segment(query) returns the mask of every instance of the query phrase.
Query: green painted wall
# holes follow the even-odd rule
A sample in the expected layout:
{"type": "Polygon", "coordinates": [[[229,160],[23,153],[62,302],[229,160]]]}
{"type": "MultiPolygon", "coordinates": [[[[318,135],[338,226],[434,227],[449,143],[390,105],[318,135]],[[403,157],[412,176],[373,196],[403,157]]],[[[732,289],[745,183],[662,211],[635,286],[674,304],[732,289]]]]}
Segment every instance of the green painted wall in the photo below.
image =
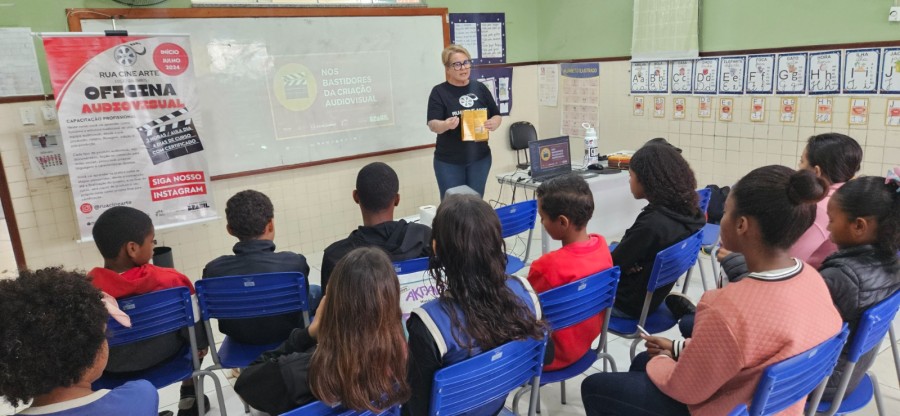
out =
{"type": "Polygon", "coordinates": [[[633,0],[538,0],[538,15],[541,19],[538,46],[539,60],[558,60],[601,57],[630,56],[633,0]]]}
{"type": "Polygon", "coordinates": [[[429,7],[447,7],[450,13],[497,13],[501,12],[506,14],[507,55],[507,62],[524,62],[537,61],[539,58],[537,45],[539,37],[538,22],[538,4],[554,0],[426,0],[429,7]]]}

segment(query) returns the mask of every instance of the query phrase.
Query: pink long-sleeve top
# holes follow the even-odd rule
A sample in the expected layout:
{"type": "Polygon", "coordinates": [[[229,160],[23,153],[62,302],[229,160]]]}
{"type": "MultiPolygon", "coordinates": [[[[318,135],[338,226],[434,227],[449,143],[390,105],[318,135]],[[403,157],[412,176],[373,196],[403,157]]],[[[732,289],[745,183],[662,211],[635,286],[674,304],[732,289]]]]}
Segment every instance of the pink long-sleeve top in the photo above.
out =
{"type": "MultiPolygon", "coordinates": [[[[650,378],[663,393],[687,405],[693,416],[725,415],[740,403],[749,403],[763,371],[770,365],[808,350],[836,334],[840,330],[842,321],[832,302],[828,289],[819,273],[810,265],[802,263],[800,271],[793,270],[790,275],[768,276],[753,274],[722,289],[706,292],[698,305],[693,336],[685,345],[677,361],[665,356],[654,357],[648,364],[647,371],[650,378]]],[[[781,415],[801,415],[804,405],[802,401],[785,410],[781,415]]]]}
{"type": "Polygon", "coordinates": [[[790,248],[789,253],[792,257],[805,260],[810,265],[817,269],[819,268],[827,256],[837,251],[837,246],[830,239],[830,233],[827,229],[829,221],[827,214],[827,208],[828,202],[836,190],[844,184],[843,182],[831,185],[825,198],[824,198],[816,204],[816,216],[814,222],[801,236],[794,245],[790,248]]]}

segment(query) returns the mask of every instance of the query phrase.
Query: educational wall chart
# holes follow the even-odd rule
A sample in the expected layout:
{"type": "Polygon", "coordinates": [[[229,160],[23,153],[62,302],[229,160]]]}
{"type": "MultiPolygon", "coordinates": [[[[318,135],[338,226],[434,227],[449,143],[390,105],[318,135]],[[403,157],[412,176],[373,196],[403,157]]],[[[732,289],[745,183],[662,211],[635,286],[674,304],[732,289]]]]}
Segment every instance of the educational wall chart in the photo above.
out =
{"type": "Polygon", "coordinates": [[[780,114],[780,121],[786,123],[791,122],[795,122],[796,120],[798,108],[798,101],[797,97],[781,97],[780,114]]]}
{"type": "Polygon", "coordinates": [[[900,48],[884,48],[880,73],[880,92],[884,94],[900,94],[900,48]]]}
{"type": "Polygon", "coordinates": [[[710,118],[711,116],[712,106],[711,97],[706,96],[698,97],[698,117],[703,118],[710,118]]]}
{"type": "Polygon", "coordinates": [[[483,83],[491,92],[496,104],[497,104],[501,115],[508,116],[512,108],[512,88],[513,72],[512,67],[503,67],[499,68],[471,68],[470,77],[483,83]]]}
{"type": "Polygon", "coordinates": [[[734,102],[732,98],[719,98],[719,120],[728,122],[732,121],[733,118],[734,102]]]}
{"type": "Polygon", "coordinates": [[[721,58],[719,84],[718,89],[720,94],[743,94],[744,90],[745,72],[746,57],[725,57],[721,58]]]}
{"type": "Polygon", "coordinates": [[[45,177],[65,175],[68,173],[61,135],[59,131],[54,132],[28,133],[24,134],[24,142],[31,168],[31,175],[35,177],[45,177]]]}
{"type": "Polygon", "coordinates": [[[683,97],[677,97],[673,99],[673,109],[674,107],[673,115],[673,119],[679,120],[681,119],[685,119],[686,113],[686,99],[683,97]]]}
{"type": "Polygon", "coordinates": [[[773,80],[775,64],[775,54],[764,54],[762,55],[751,55],[747,57],[746,84],[746,94],[770,94],[773,92],[774,84],[773,80]]]}
{"type": "Polygon", "coordinates": [[[875,93],[877,88],[878,74],[880,53],[880,49],[861,49],[859,50],[848,50],[845,54],[845,65],[843,93],[875,93]]]}
{"type": "Polygon", "coordinates": [[[896,99],[887,100],[886,109],[886,119],[885,124],[888,126],[900,126],[900,100],[896,99]]]}
{"type": "Polygon", "coordinates": [[[791,53],[778,55],[776,69],[775,93],[779,94],[804,94],[806,91],[806,75],[807,53],[791,53]]]}
{"type": "Polygon", "coordinates": [[[841,51],[814,52],[809,54],[808,78],[809,95],[836,94],[840,92],[841,56],[841,51]]]}
{"type": "Polygon", "coordinates": [[[633,96],[633,116],[644,116],[644,96],[633,96]]]}
{"type": "Polygon", "coordinates": [[[599,63],[564,63],[559,67],[562,78],[562,110],[561,134],[573,137],[583,137],[585,129],[581,125],[586,122],[597,126],[599,119],[599,63]]]}
{"type": "Polygon", "coordinates": [[[654,97],[654,109],[653,118],[665,118],[665,109],[666,101],[665,97],[659,96],[654,97]]]}
{"type": "Polygon", "coordinates": [[[538,91],[540,104],[544,106],[556,107],[558,102],[559,76],[559,66],[556,64],[545,64],[538,67],[538,81],[539,86],[538,91]]]}
{"type": "Polygon", "coordinates": [[[648,77],[649,66],[649,62],[631,62],[631,93],[645,93],[649,92],[649,75],[648,77]]]}
{"type": "Polygon", "coordinates": [[[693,79],[693,92],[696,94],[716,94],[717,88],[719,65],[719,58],[698,59],[695,64],[693,79]]]}
{"type": "Polygon", "coordinates": [[[849,125],[864,125],[868,123],[869,107],[869,102],[868,98],[862,98],[852,97],[850,100],[849,125]]]}
{"type": "Polygon", "coordinates": [[[189,38],[185,36],[103,36],[91,35],[58,37],[45,34],[43,39],[52,84],[56,99],[60,125],[81,239],[90,241],[92,226],[100,214],[113,206],[130,206],[149,213],[157,229],[216,218],[209,182],[203,142],[198,131],[203,129],[196,111],[200,104],[196,92],[189,38]]]}
{"type": "Polygon", "coordinates": [[[692,91],[692,78],[694,61],[690,60],[678,60],[671,62],[671,68],[670,72],[671,82],[670,82],[672,94],[690,94],[692,91]]]}
{"type": "Polygon", "coordinates": [[[449,17],[451,37],[451,43],[461,45],[469,51],[473,64],[493,64],[506,62],[505,13],[450,13],[449,17]]]}
{"type": "Polygon", "coordinates": [[[30,28],[0,28],[0,54],[3,58],[3,62],[0,66],[0,97],[32,95],[44,95],[43,85],[39,69],[33,40],[30,28]]]}
{"type": "Polygon", "coordinates": [[[816,99],[816,107],[815,111],[816,117],[816,123],[823,124],[829,124],[832,122],[833,108],[833,97],[820,97],[816,99]]]}
{"type": "Polygon", "coordinates": [[[766,97],[752,97],[751,101],[750,112],[750,122],[763,122],[765,118],[766,106],[766,97]]]}
{"type": "Polygon", "coordinates": [[[653,62],[649,62],[648,73],[648,92],[653,93],[667,93],[669,89],[668,83],[669,79],[668,74],[668,61],[655,61],[653,62]]]}

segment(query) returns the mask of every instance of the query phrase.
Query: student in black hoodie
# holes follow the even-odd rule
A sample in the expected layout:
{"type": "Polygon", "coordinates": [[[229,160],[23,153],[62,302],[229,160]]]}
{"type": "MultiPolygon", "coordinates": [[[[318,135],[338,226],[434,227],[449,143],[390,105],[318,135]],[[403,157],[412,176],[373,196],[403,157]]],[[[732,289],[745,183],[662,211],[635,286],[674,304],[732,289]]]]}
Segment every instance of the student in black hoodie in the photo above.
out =
{"type": "Polygon", "coordinates": [[[321,274],[322,291],[326,290],[329,278],[337,262],[346,254],[358,247],[378,247],[385,251],[393,261],[398,261],[431,256],[431,229],[427,226],[415,223],[409,223],[404,220],[394,221],[394,209],[400,202],[398,177],[395,171],[385,163],[375,162],[365,166],[359,171],[356,182],[356,188],[352,194],[353,200],[359,205],[364,224],[351,233],[347,238],[337,241],[326,248],[324,253],[321,274]]]}
{"type": "MultiPolygon", "coordinates": [[[[612,253],[613,261],[622,271],[612,316],[625,317],[636,319],[640,317],[650,275],[657,253],[694,233],[704,227],[705,219],[699,208],[695,176],[689,165],[675,147],[649,143],[637,151],[632,157],[629,170],[631,191],[635,199],[647,199],[649,203],[641,212],[612,253]]],[[[655,311],[670,292],[675,283],[657,289],[652,298],[649,313],[655,311]]]]}

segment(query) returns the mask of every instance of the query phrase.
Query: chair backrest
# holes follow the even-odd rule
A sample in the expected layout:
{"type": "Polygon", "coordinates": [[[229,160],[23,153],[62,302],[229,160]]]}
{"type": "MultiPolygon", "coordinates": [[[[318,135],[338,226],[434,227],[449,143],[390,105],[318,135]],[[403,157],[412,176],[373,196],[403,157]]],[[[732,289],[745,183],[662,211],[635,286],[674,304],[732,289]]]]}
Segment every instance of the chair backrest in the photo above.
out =
{"type": "Polygon", "coordinates": [[[851,340],[849,345],[848,360],[852,362],[857,362],[860,357],[879,345],[891,326],[900,305],[900,289],[892,295],[865,311],[862,316],[851,340]]]}
{"type": "Polygon", "coordinates": [[[405,323],[413,309],[417,308],[431,300],[437,298],[438,294],[435,288],[433,279],[431,279],[428,271],[429,261],[429,257],[421,257],[393,263],[400,285],[400,306],[405,329],[405,323]]]}
{"type": "Polygon", "coordinates": [[[849,333],[845,323],[843,327],[839,333],[813,348],[807,351],[770,366],[763,373],[751,403],[749,413],[754,416],[775,414],[793,405],[807,396],[824,380],[831,374],[849,333]]]}
{"type": "Polygon", "coordinates": [[[429,257],[421,257],[402,261],[394,262],[394,269],[397,275],[408,274],[425,271],[428,270],[429,262],[429,257]]]}
{"type": "Polygon", "coordinates": [[[702,229],[701,229],[685,239],[659,252],[656,256],[647,287],[648,292],[652,292],[675,281],[695,264],[699,253],[702,241],[702,229]]]}
{"type": "Polygon", "coordinates": [[[529,382],[537,382],[541,376],[546,337],[542,340],[531,339],[509,342],[493,349],[444,368],[435,373],[432,390],[429,415],[433,416],[458,414],[506,396],[512,391],[529,382]]]}
{"type": "Polygon", "coordinates": [[[749,416],[748,410],[746,405],[742,403],[743,404],[740,404],[731,411],[728,415],[729,416],[749,416]]]}
{"type": "Polygon", "coordinates": [[[709,188],[704,188],[697,191],[699,199],[699,205],[700,209],[704,214],[707,212],[711,197],[712,192],[709,188]]]}
{"type": "Polygon", "coordinates": [[[519,122],[512,123],[509,128],[509,133],[510,147],[514,150],[525,150],[529,148],[528,142],[537,140],[537,133],[535,127],[530,122],[524,121],[517,121],[519,122]]]}
{"type": "Polygon", "coordinates": [[[237,319],[277,315],[299,311],[308,312],[307,284],[305,276],[299,272],[281,272],[239,276],[218,277],[202,279],[195,284],[202,319],[237,319]]]}
{"type": "Polygon", "coordinates": [[[293,410],[281,414],[281,416],[400,416],[400,406],[395,406],[388,409],[381,413],[375,413],[368,411],[358,411],[349,410],[340,405],[330,406],[320,401],[316,401],[293,410]]]}
{"type": "Polygon", "coordinates": [[[588,276],[584,278],[542,293],[538,295],[544,316],[554,331],[574,325],[594,316],[613,305],[614,300],[620,275],[620,268],[617,266],[588,276]]]}
{"type": "Polygon", "coordinates": [[[513,236],[529,230],[534,230],[537,214],[537,200],[527,200],[521,202],[497,208],[496,212],[500,220],[502,237],[505,238],[513,236]]]}
{"type": "Polygon", "coordinates": [[[113,319],[109,319],[107,329],[107,337],[109,346],[117,346],[136,342],[179,330],[186,327],[192,328],[194,323],[193,309],[190,292],[187,287],[177,287],[118,300],[119,308],[129,316],[132,326],[128,328],[123,326],[113,319]]]}

